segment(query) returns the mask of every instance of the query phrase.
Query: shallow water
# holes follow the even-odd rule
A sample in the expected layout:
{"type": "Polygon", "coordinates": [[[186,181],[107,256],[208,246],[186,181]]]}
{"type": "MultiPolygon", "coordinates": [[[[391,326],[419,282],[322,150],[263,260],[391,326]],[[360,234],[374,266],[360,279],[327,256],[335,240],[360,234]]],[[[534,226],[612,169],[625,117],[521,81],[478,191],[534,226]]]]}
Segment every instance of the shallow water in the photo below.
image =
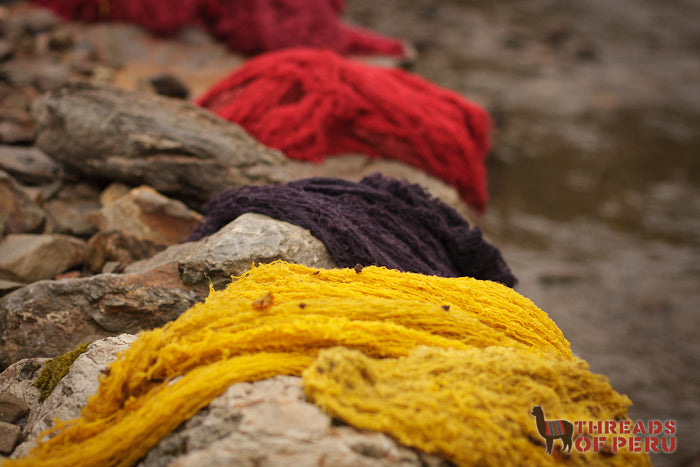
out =
{"type": "Polygon", "coordinates": [[[700,465],[700,330],[700,85],[700,30],[692,19],[700,17],[700,2],[604,1],[571,2],[567,1],[387,1],[355,0],[348,2],[348,16],[361,24],[414,42],[420,55],[412,70],[481,104],[493,115],[496,131],[489,165],[490,203],[488,213],[477,222],[501,249],[521,283],[516,288],[550,314],[570,340],[575,353],[589,362],[593,371],[607,375],[616,389],[633,399],[632,419],[678,420],[677,453],[653,456],[654,466],[700,465]]]}

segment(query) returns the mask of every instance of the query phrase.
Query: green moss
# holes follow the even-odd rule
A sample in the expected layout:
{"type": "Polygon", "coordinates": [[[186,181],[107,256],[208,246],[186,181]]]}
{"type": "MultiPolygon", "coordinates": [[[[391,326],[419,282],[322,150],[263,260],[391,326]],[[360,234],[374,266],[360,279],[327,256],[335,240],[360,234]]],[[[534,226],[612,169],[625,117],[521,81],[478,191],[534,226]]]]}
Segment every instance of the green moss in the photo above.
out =
{"type": "Polygon", "coordinates": [[[71,351],[61,356],[49,360],[44,366],[39,376],[36,380],[33,385],[41,390],[39,400],[41,403],[49,396],[56,386],[63,378],[67,373],[71,366],[78,356],[85,352],[89,343],[86,343],[71,351]]]}

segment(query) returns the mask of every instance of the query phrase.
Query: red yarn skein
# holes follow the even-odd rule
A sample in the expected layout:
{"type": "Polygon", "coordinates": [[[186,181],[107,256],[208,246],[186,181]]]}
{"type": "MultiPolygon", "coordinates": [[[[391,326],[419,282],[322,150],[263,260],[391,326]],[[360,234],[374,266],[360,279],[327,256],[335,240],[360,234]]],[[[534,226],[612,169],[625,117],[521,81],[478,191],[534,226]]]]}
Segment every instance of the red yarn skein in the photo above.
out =
{"type": "Polygon", "coordinates": [[[394,158],[421,169],[444,180],[455,187],[465,201],[480,212],[484,212],[487,199],[485,159],[490,147],[490,118],[482,108],[451,91],[441,88],[403,70],[374,67],[345,59],[333,52],[308,49],[293,49],[264,54],[251,60],[215,85],[198,100],[198,104],[243,127],[264,144],[281,150],[290,158],[319,162],[329,155],[358,152],[377,158],[394,158]]]}

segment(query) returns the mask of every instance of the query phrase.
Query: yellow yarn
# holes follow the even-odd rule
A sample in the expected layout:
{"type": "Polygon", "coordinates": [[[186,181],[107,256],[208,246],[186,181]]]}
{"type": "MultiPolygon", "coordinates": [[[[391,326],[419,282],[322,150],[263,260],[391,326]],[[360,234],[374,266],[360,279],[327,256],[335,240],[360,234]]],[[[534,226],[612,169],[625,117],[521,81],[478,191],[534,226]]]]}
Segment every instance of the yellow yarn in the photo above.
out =
{"type": "MultiPolygon", "coordinates": [[[[537,431],[535,420],[530,414],[531,406],[540,404],[557,419],[578,420],[600,419],[611,420],[624,418],[631,401],[613,390],[605,378],[592,374],[584,361],[576,358],[568,360],[511,347],[470,348],[461,350],[420,347],[407,357],[395,359],[372,359],[357,351],[339,347],[322,351],[315,363],[303,373],[306,394],[326,411],[358,428],[387,432],[405,445],[440,454],[460,466],[546,466],[559,464],[554,455],[546,454],[543,441],[537,431]]],[[[625,466],[632,465],[650,465],[648,455],[621,451],[615,454],[581,453],[573,449],[565,464],[574,466],[595,465],[625,466]]]]}
{"type": "Polygon", "coordinates": [[[353,269],[319,271],[302,266],[278,262],[256,267],[219,292],[212,291],[205,303],[196,305],[174,321],[161,328],[142,333],[129,349],[119,355],[101,382],[98,392],[89,399],[79,419],[58,427],[56,436],[42,443],[25,458],[7,462],[7,466],[51,465],[59,466],[90,465],[132,465],[162,438],[237,381],[252,381],[280,374],[300,375],[321,349],[345,345],[376,357],[396,357],[408,355],[416,346],[462,349],[495,345],[547,353],[553,357],[569,361],[573,358],[568,343],[554,323],[528,299],[497,283],[464,278],[442,278],[369,267],[357,272],[353,269]],[[268,306],[268,299],[256,300],[270,292],[273,303],[268,306]]]}

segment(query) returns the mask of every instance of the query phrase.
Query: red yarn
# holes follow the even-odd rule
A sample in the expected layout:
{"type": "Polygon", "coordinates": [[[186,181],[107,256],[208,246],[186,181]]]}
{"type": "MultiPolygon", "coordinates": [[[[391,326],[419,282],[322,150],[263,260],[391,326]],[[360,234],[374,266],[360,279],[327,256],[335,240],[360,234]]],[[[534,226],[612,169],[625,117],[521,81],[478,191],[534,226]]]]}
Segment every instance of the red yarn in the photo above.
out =
{"type": "Polygon", "coordinates": [[[243,127],[264,144],[282,150],[291,158],[320,162],[328,155],[357,152],[372,156],[398,159],[443,179],[456,188],[464,200],[479,211],[484,212],[487,200],[485,159],[490,148],[490,118],[484,110],[453,92],[441,88],[403,70],[374,67],[348,60],[332,52],[307,49],[293,49],[264,54],[249,61],[218,83],[198,100],[198,104],[243,127]]]}
{"type": "Polygon", "coordinates": [[[135,23],[157,34],[171,35],[191,23],[204,24],[211,34],[223,41],[232,49],[247,54],[254,54],[266,51],[301,46],[330,49],[340,53],[375,54],[406,56],[406,49],[401,41],[358,28],[347,26],[338,18],[344,8],[344,0],[33,0],[37,4],[49,8],[68,20],[99,21],[115,21],[135,23]]]}

